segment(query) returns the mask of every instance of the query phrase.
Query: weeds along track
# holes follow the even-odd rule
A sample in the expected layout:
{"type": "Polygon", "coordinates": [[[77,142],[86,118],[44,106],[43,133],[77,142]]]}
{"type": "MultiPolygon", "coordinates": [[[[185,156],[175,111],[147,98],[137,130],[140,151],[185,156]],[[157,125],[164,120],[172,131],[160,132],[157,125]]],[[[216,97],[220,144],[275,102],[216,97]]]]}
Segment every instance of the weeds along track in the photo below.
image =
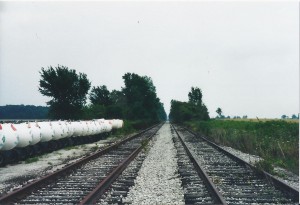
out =
{"type": "Polygon", "coordinates": [[[176,126],[175,127],[179,135],[185,143],[190,151],[194,154],[206,173],[217,188],[224,198],[227,204],[298,204],[298,197],[299,193],[286,185],[279,182],[274,181],[274,179],[271,180],[268,174],[255,169],[254,167],[249,166],[219,148],[215,145],[213,145],[205,139],[186,129],[176,126]]]}
{"type": "MultiPolygon", "coordinates": [[[[10,203],[21,204],[71,204],[86,203],[90,203],[90,199],[100,191],[96,188],[102,183],[103,188],[103,181],[107,182],[107,178],[112,176],[116,175],[116,170],[121,171],[126,168],[127,165],[136,155],[142,148],[144,143],[158,131],[161,125],[157,125],[146,130],[128,139],[122,141],[97,153],[85,158],[62,169],[57,172],[50,174],[31,184],[27,185],[22,188],[0,198],[0,204],[6,204],[10,203]]],[[[110,181],[114,179],[109,178],[110,181]]]]}

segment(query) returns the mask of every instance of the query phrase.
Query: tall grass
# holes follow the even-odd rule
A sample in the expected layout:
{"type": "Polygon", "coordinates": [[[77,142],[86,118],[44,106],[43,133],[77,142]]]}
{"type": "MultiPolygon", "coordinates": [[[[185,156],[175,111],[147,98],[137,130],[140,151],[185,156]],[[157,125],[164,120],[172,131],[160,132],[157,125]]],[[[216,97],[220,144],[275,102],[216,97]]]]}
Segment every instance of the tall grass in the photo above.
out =
{"type": "Polygon", "coordinates": [[[219,120],[211,120],[209,121],[203,121],[197,122],[193,121],[187,122],[184,124],[209,138],[211,140],[219,144],[232,147],[248,153],[257,155],[263,157],[267,162],[287,169],[299,175],[299,124],[280,120],[268,121],[241,121],[219,120]]]}

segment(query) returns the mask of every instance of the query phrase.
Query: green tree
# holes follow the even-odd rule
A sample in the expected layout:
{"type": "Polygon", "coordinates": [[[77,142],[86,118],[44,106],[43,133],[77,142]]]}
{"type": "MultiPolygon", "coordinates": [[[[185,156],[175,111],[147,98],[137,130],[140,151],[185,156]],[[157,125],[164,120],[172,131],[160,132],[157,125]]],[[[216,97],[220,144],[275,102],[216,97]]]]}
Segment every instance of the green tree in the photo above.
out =
{"type": "Polygon", "coordinates": [[[110,93],[110,96],[109,97],[112,103],[112,104],[122,106],[126,106],[126,97],[122,91],[114,90],[113,89],[110,93]]]}
{"type": "Polygon", "coordinates": [[[216,112],[219,116],[221,119],[222,113],[222,109],[218,107],[216,111],[216,112]]]}
{"type": "Polygon", "coordinates": [[[191,103],[195,105],[201,105],[202,103],[202,94],[201,89],[200,89],[197,87],[193,88],[195,87],[192,87],[190,92],[188,93],[189,103],[191,103]]]}
{"type": "Polygon", "coordinates": [[[89,99],[93,105],[99,104],[97,105],[102,105],[107,106],[112,104],[112,102],[110,98],[110,93],[105,85],[100,86],[94,87],[93,87],[90,93],[89,99]]]}
{"type": "MultiPolygon", "coordinates": [[[[138,119],[146,119],[150,120],[155,121],[163,120],[161,115],[163,114],[162,110],[163,106],[160,101],[156,94],[156,89],[151,78],[146,76],[140,76],[134,73],[127,73],[123,76],[125,87],[121,89],[125,96],[126,100],[126,117],[133,120],[138,119]]],[[[165,114],[164,119],[167,118],[165,114]]]]}
{"type": "Polygon", "coordinates": [[[120,118],[134,121],[138,124],[148,125],[162,120],[166,120],[166,113],[162,104],[157,96],[155,87],[151,78],[147,76],[140,76],[134,73],[125,73],[123,77],[125,86],[123,87],[121,91],[115,90],[109,91],[105,85],[92,88],[89,98],[92,104],[85,107],[84,111],[84,115],[85,119],[102,117],[105,118],[120,118]]]}
{"type": "Polygon", "coordinates": [[[81,73],[77,74],[76,71],[67,67],[58,65],[58,66],[54,68],[51,65],[48,69],[42,68],[40,72],[41,78],[39,82],[39,90],[41,94],[53,98],[46,104],[50,105],[49,112],[50,117],[56,119],[78,119],[82,113],[82,109],[86,102],[86,96],[91,85],[90,81],[87,78],[86,74],[81,73]]]}
{"type": "Polygon", "coordinates": [[[294,113],[291,118],[294,119],[298,119],[298,118],[294,113]]]}
{"type": "Polygon", "coordinates": [[[174,100],[171,101],[171,108],[170,112],[169,117],[170,120],[177,123],[181,123],[185,121],[194,120],[207,120],[209,119],[208,110],[204,103],[202,101],[202,93],[200,89],[196,87],[196,88],[192,87],[190,92],[188,93],[189,101],[190,102],[182,102],[174,100]]]}

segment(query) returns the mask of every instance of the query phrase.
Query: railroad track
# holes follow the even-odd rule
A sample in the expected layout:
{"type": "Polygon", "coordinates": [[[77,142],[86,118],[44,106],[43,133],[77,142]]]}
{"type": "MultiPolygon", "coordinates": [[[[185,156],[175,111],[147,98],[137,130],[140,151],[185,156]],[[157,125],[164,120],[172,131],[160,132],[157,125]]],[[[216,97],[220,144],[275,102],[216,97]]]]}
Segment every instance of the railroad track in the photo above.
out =
{"type": "MultiPolygon", "coordinates": [[[[185,204],[288,204],[298,204],[298,192],[292,188],[270,179],[270,177],[266,178],[267,173],[262,173],[256,170],[250,165],[231,155],[214,144],[186,129],[171,125],[171,136],[177,151],[176,158],[178,166],[177,174],[175,176],[181,178],[185,204]]],[[[132,202],[125,200],[130,188],[135,184],[135,180],[147,155],[145,152],[141,152],[151,137],[159,130],[161,126],[154,126],[134,136],[107,148],[66,167],[33,183],[0,198],[0,204],[81,204],[129,204],[132,202]]]]}
{"type": "Polygon", "coordinates": [[[286,184],[279,181],[266,172],[261,172],[251,165],[236,157],[209,141],[184,128],[178,127],[176,126],[175,128],[178,135],[182,140],[188,149],[196,159],[215,186],[219,191],[227,204],[298,204],[299,198],[299,192],[286,184]]]}
{"type": "Polygon", "coordinates": [[[0,198],[0,204],[80,204],[89,204],[96,200],[104,191],[126,167],[130,162],[139,152],[143,147],[144,144],[157,132],[161,125],[156,125],[134,136],[117,143],[109,147],[83,159],[70,165],[69,165],[58,171],[49,175],[45,176],[38,180],[0,198]]]}
{"type": "MultiPolygon", "coordinates": [[[[208,205],[227,204],[223,198],[217,190],[212,183],[203,172],[196,161],[187,149],[184,144],[176,134],[171,126],[172,138],[177,151],[178,175],[182,182],[182,187],[184,190],[184,200],[185,204],[204,204],[208,205]]],[[[126,200],[127,195],[130,187],[134,185],[135,180],[146,156],[142,151],[139,155],[128,167],[116,180],[100,199],[95,203],[100,205],[117,204],[131,204],[132,202],[126,200]]],[[[148,203],[154,204],[160,204],[159,202],[155,202],[155,199],[152,199],[152,202],[148,201],[148,203]]],[[[145,200],[143,204],[147,204],[145,200]]],[[[158,183],[157,186],[161,186],[158,183]]]]}
{"type": "Polygon", "coordinates": [[[225,200],[208,177],[196,159],[182,140],[173,126],[172,127],[171,132],[172,132],[174,144],[177,150],[178,166],[178,171],[181,177],[182,182],[182,186],[184,190],[184,198],[186,204],[226,204],[225,200]]]}
{"type": "Polygon", "coordinates": [[[138,155],[129,165],[122,173],[112,184],[109,189],[106,190],[106,191],[96,202],[97,205],[120,204],[125,204],[126,202],[124,199],[127,197],[129,190],[130,187],[134,186],[135,182],[135,180],[142,165],[147,155],[145,149],[138,154],[138,155]]]}

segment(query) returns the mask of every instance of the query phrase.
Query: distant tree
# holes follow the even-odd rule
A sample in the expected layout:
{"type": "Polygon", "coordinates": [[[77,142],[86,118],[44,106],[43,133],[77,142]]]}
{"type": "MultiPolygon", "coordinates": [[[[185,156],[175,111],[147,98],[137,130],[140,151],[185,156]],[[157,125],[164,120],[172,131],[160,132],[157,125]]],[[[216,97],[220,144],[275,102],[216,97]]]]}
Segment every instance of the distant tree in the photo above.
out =
{"type": "Polygon", "coordinates": [[[209,116],[207,108],[203,102],[202,101],[202,94],[200,89],[196,87],[196,88],[192,87],[190,92],[188,93],[189,101],[187,102],[182,102],[175,100],[171,100],[171,108],[169,116],[170,121],[178,123],[181,123],[185,121],[192,120],[208,120],[209,116]]]}
{"type": "Polygon", "coordinates": [[[26,105],[22,105],[24,104],[20,105],[10,105],[0,106],[0,119],[47,119],[48,117],[48,115],[49,107],[42,106],[26,105]]]}
{"type": "Polygon", "coordinates": [[[81,112],[82,114],[82,109],[86,102],[86,96],[91,85],[90,81],[87,78],[86,74],[81,73],[77,74],[76,71],[67,67],[58,65],[58,66],[54,68],[51,65],[48,69],[42,68],[40,72],[41,78],[39,82],[39,90],[41,94],[53,98],[46,104],[50,105],[49,114],[51,118],[60,119],[75,119],[80,118],[81,112]]]}
{"type": "Polygon", "coordinates": [[[299,119],[298,116],[297,117],[294,113],[291,118],[294,119],[299,119]]]}
{"type": "Polygon", "coordinates": [[[112,104],[112,102],[110,98],[110,93],[105,85],[100,86],[94,87],[93,87],[90,93],[89,99],[93,105],[102,105],[107,106],[112,104]]]}
{"type": "Polygon", "coordinates": [[[281,119],[285,119],[289,117],[287,115],[283,115],[282,114],[281,119]]]}
{"type": "Polygon", "coordinates": [[[219,115],[220,119],[222,115],[222,111],[221,108],[218,107],[216,111],[216,113],[219,115]]]}
{"type": "Polygon", "coordinates": [[[234,116],[233,119],[241,119],[241,117],[239,116],[234,116]]]}
{"type": "Polygon", "coordinates": [[[188,93],[189,103],[191,103],[195,105],[201,105],[202,103],[202,94],[201,89],[200,89],[197,87],[193,88],[195,87],[192,87],[190,92],[188,93]]]}
{"type": "Polygon", "coordinates": [[[225,118],[230,119],[230,116],[228,116],[225,118]]]}
{"type": "Polygon", "coordinates": [[[245,115],[241,118],[246,119],[249,117],[246,115],[245,115]]]}

